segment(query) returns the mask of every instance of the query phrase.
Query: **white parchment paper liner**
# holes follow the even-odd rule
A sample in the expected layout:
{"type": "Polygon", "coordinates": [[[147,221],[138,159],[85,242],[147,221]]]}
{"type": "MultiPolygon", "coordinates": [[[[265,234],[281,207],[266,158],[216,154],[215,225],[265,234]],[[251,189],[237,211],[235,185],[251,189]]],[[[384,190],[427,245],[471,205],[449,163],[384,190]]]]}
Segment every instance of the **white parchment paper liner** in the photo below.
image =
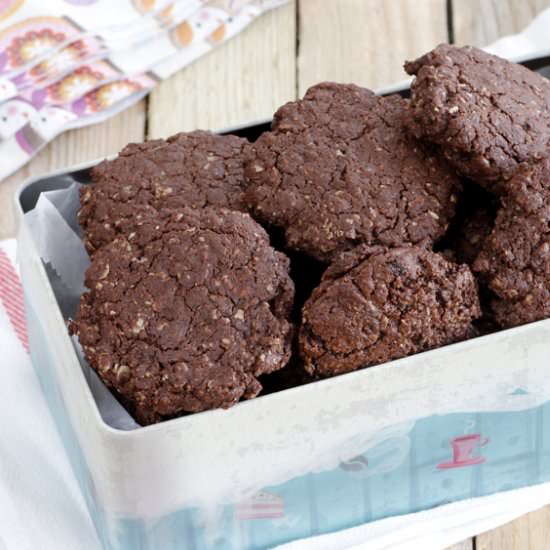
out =
{"type": "MultiPolygon", "coordinates": [[[[40,256],[46,264],[51,277],[60,279],[53,284],[57,300],[65,318],[74,315],[79,296],[86,291],[84,284],[85,273],[90,264],[90,260],[83,244],[76,216],[80,204],[79,199],[80,184],[74,182],[69,188],[41,193],[34,209],[25,215],[40,256]]],[[[77,339],[73,337],[73,341],[84,373],[103,420],[111,427],[126,430],[137,429],[139,426],[115,398],[87,363],[77,339]]]]}

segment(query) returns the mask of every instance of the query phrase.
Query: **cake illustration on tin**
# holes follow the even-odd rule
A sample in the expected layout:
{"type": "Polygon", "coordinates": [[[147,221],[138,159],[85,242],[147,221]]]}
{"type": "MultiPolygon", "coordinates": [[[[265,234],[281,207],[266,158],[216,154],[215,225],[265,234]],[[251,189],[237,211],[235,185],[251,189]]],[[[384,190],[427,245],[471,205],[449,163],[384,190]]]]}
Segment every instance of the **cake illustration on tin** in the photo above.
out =
{"type": "Polygon", "coordinates": [[[284,499],[274,494],[262,491],[255,494],[245,500],[240,502],[235,505],[235,519],[242,520],[269,519],[275,519],[284,517],[284,499]]]}

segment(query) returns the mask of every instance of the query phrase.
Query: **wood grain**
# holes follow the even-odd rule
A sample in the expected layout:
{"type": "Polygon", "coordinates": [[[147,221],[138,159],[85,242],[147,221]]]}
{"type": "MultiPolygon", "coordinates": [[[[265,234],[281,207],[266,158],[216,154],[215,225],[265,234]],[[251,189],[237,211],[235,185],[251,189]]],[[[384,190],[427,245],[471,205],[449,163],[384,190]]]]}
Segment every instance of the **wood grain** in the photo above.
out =
{"type": "Polygon", "coordinates": [[[145,100],[137,104],[115,117],[100,124],[64,133],[53,141],[28,164],[20,170],[5,180],[0,182],[0,240],[11,237],[15,235],[15,222],[13,214],[13,198],[15,191],[27,178],[43,174],[78,163],[115,153],[130,141],[140,141],[144,138],[145,120],[145,100]]]}
{"type": "Polygon", "coordinates": [[[542,550],[550,547],[550,505],[537,511],[533,512],[490,532],[482,534],[476,537],[476,550],[542,550]]]}
{"type": "Polygon", "coordinates": [[[196,63],[182,70],[156,88],[150,96],[148,137],[165,137],[179,131],[200,128],[216,130],[270,117],[278,106],[296,97],[296,61],[295,2],[292,0],[288,5],[264,15],[236,37],[214,50],[196,63]]]}
{"type": "Polygon", "coordinates": [[[485,46],[503,36],[516,33],[524,29],[539,12],[550,6],[550,0],[452,0],[453,14],[453,26],[455,43],[462,45],[485,46]]]}
{"type": "Polygon", "coordinates": [[[309,86],[324,80],[333,80],[341,82],[351,82],[372,88],[382,87],[402,80],[407,77],[402,68],[404,60],[413,58],[447,40],[446,0],[425,0],[421,1],[399,0],[384,1],[378,0],[299,0],[299,37],[298,68],[299,92],[302,96],[309,86]]]}

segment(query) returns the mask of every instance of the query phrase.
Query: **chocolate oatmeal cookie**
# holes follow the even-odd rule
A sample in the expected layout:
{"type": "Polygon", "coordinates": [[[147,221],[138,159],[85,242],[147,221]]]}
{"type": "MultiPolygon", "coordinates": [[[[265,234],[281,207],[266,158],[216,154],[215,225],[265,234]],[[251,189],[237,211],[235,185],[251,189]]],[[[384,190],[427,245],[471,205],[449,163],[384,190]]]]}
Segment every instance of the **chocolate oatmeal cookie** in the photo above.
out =
{"type": "Polygon", "coordinates": [[[522,167],[513,179],[508,182],[506,195],[502,200],[504,205],[497,215],[495,226],[473,265],[474,271],[481,275],[496,296],[492,303],[492,308],[496,321],[503,327],[510,327],[550,317],[550,160],[548,159],[533,166],[527,165],[522,167]]]}
{"type": "Polygon", "coordinates": [[[451,263],[439,255],[419,247],[404,247],[387,250],[382,248],[362,246],[338,259],[327,271],[321,283],[303,308],[303,320],[299,335],[300,351],[307,371],[320,377],[335,375],[378,364],[464,339],[472,334],[471,321],[480,316],[480,311],[476,283],[468,267],[451,263]]]}
{"type": "Polygon", "coordinates": [[[119,236],[96,252],[86,276],[86,285],[90,290],[82,296],[79,311],[70,328],[77,334],[90,364],[106,384],[115,391],[140,423],[147,424],[184,413],[231,406],[242,398],[253,398],[262,388],[256,377],[284,367],[290,358],[292,327],[288,320],[295,288],[288,274],[289,260],[270,246],[267,234],[248,214],[208,207],[200,210],[185,208],[161,211],[145,225],[138,221],[130,234],[119,236]]]}
{"type": "Polygon", "coordinates": [[[302,251],[323,262],[328,262],[340,252],[362,243],[390,246],[406,244],[431,243],[443,236],[453,214],[459,183],[453,172],[440,160],[406,133],[403,120],[408,107],[408,101],[398,96],[380,97],[368,90],[352,85],[323,83],[310,88],[303,99],[281,107],[275,115],[271,131],[262,135],[249,149],[250,157],[245,166],[246,191],[245,200],[255,217],[266,224],[284,229],[288,247],[302,251]]]}
{"type": "Polygon", "coordinates": [[[81,208],[77,218],[84,230],[86,247],[90,253],[114,239],[119,233],[128,234],[127,226],[136,218],[145,218],[154,211],[163,208],[217,206],[242,211],[243,154],[247,141],[235,136],[222,136],[203,131],[187,133],[181,133],[164,140],[156,140],[126,146],[115,159],[103,161],[91,171],[94,185],[81,188],[81,208]]]}
{"type": "Polygon", "coordinates": [[[458,171],[497,193],[501,192],[499,183],[511,177],[521,162],[532,162],[550,155],[550,81],[529,69],[471,47],[459,47],[443,44],[417,60],[405,64],[406,71],[416,77],[411,86],[412,99],[409,126],[416,137],[441,146],[442,153],[458,171]]]}

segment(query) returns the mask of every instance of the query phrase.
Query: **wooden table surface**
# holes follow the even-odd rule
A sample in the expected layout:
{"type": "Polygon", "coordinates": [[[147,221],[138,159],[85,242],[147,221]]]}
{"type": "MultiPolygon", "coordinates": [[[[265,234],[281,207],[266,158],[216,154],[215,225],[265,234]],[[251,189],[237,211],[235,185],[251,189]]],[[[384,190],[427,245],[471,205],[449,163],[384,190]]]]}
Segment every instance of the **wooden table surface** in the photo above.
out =
{"type": "MultiPolygon", "coordinates": [[[[67,133],[57,139],[30,164],[0,184],[0,239],[13,236],[15,231],[11,207],[13,192],[25,178],[116,152],[128,142],[169,135],[178,131],[199,128],[217,129],[269,117],[278,106],[303,94],[310,85],[322,80],[352,82],[375,89],[405,79],[402,62],[415,57],[442,42],[483,46],[504,35],[517,32],[525,27],[537,13],[550,5],[550,0],[292,0],[287,6],[266,15],[234,39],[160,85],[149,97],[113,119],[96,126],[67,133]]],[[[550,507],[546,507],[502,527],[455,546],[452,550],[539,550],[550,547],[550,507]]]]}

